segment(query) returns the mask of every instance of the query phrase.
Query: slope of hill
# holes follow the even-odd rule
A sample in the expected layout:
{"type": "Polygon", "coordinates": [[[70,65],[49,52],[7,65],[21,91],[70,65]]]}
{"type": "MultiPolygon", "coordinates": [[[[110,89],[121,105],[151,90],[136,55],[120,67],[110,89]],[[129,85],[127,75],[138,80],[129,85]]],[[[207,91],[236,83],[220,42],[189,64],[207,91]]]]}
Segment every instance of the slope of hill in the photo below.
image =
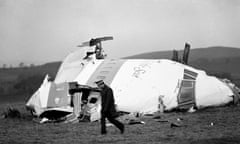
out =
{"type": "Polygon", "coordinates": [[[215,59],[216,61],[216,59],[231,58],[240,57],[240,48],[224,47],[210,47],[208,48],[194,49],[193,48],[190,52],[189,60],[192,61],[194,61],[200,59],[206,59],[211,60],[215,59]]]}
{"type": "MultiPolygon", "coordinates": [[[[227,58],[240,57],[240,48],[227,47],[223,47],[219,46],[220,47],[214,46],[216,47],[200,48],[191,49],[189,56],[189,60],[190,62],[193,61],[200,59],[205,59],[209,60],[221,58],[227,58]]],[[[127,57],[124,57],[124,59],[139,59],[137,58],[144,59],[162,59],[166,58],[167,59],[171,59],[172,55],[172,50],[170,51],[160,51],[145,53],[131,56],[127,57]]],[[[179,53],[180,57],[182,55],[183,51],[184,50],[180,50],[179,53]]]]}
{"type": "Polygon", "coordinates": [[[61,63],[62,62],[51,62],[53,63],[49,63],[42,65],[32,67],[14,68],[5,68],[0,69],[0,102],[9,101],[9,100],[14,101],[23,100],[23,98],[24,96],[27,101],[26,97],[29,97],[31,95],[37,90],[42,82],[45,75],[48,73],[53,80],[54,78],[61,63]]]}
{"type": "Polygon", "coordinates": [[[19,76],[20,75],[25,76],[29,76],[39,74],[43,75],[48,74],[54,77],[55,77],[56,74],[59,67],[61,63],[62,62],[53,62],[51,63],[45,63],[47,64],[32,67],[14,68],[1,68],[0,71],[0,79],[1,81],[10,80],[10,81],[15,78],[19,76]]]}

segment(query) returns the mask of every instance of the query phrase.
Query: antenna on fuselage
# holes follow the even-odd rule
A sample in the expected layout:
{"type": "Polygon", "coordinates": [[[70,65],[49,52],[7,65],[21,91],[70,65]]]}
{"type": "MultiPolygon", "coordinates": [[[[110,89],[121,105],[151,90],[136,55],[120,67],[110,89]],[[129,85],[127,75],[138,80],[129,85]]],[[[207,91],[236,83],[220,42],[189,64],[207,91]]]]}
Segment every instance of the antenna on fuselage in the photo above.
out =
{"type": "Polygon", "coordinates": [[[182,63],[186,65],[188,65],[188,60],[190,51],[191,45],[187,43],[185,43],[185,46],[183,51],[182,58],[179,58],[179,54],[178,56],[179,52],[177,50],[173,50],[172,60],[178,62],[182,63]]]}
{"type": "Polygon", "coordinates": [[[105,55],[102,47],[102,41],[113,40],[113,37],[112,36],[108,36],[106,37],[92,38],[90,41],[84,42],[80,45],[77,46],[80,47],[84,47],[88,46],[90,47],[95,46],[95,50],[90,52],[88,52],[86,53],[86,57],[83,59],[86,59],[91,55],[95,53],[96,55],[96,59],[104,59],[106,57],[106,53],[105,55]]]}

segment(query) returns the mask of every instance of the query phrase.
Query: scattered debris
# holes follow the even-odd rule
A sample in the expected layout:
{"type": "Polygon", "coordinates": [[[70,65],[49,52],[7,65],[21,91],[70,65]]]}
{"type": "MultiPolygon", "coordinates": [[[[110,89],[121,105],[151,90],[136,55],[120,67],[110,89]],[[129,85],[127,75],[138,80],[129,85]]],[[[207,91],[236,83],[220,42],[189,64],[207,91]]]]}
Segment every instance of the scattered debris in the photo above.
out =
{"type": "Polygon", "coordinates": [[[183,125],[177,122],[173,122],[169,124],[171,125],[170,126],[171,128],[176,127],[181,127],[183,125]]]}
{"type": "Polygon", "coordinates": [[[170,126],[171,128],[176,127],[182,127],[183,125],[182,119],[183,120],[182,118],[177,118],[177,119],[173,121],[168,121],[170,122],[170,126]]]}
{"type": "Polygon", "coordinates": [[[167,123],[169,123],[171,128],[176,127],[180,127],[184,126],[183,123],[183,119],[181,118],[177,118],[173,120],[164,119],[156,120],[156,122],[167,123]]]}
{"type": "Polygon", "coordinates": [[[135,124],[145,124],[145,122],[141,120],[140,121],[141,114],[137,113],[129,113],[131,114],[126,114],[119,117],[118,118],[119,120],[126,124],[132,125],[135,124]]]}
{"type": "Polygon", "coordinates": [[[152,118],[154,119],[159,119],[163,118],[159,115],[157,115],[152,118]]]}
{"type": "Polygon", "coordinates": [[[193,108],[195,107],[191,107],[188,111],[190,113],[192,113],[196,111],[197,110],[193,108]]]}
{"type": "Polygon", "coordinates": [[[40,124],[48,122],[50,120],[47,118],[42,118],[42,120],[38,123],[42,123],[40,124]]]}
{"type": "Polygon", "coordinates": [[[111,123],[106,123],[106,127],[109,127],[114,125],[111,123]]]}
{"type": "Polygon", "coordinates": [[[159,121],[155,121],[158,122],[170,122],[167,120],[157,120],[159,121]]]}
{"type": "Polygon", "coordinates": [[[177,118],[177,121],[182,121],[184,119],[180,118],[177,118]]]}
{"type": "Polygon", "coordinates": [[[136,120],[132,120],[134,119],[130,120],[129,120],[128,124],[130,125],[137,124],[145,124],[145,122],[144,121],[136,120]]]}

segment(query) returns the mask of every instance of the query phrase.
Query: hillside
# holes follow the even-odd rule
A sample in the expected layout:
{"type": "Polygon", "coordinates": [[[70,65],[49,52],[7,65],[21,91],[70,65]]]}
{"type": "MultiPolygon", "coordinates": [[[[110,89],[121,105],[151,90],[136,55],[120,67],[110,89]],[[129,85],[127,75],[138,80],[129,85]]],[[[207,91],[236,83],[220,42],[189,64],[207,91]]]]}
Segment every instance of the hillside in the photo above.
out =
{"type": "Polygon", "coordinates": [[[49,63],[42,65],[32,67],[14,68],[5,68],[0,69],[0,103],[3,102],[11,100],[12,101],[18,101],[27,100],[27,98],[35,92],[42,82],[45,75],[48,73],[52,80],[53,80],[61,63],[59,62],[51,62],[53,63],[49,63]]]}
{"type": "MultiPolygon", "coordinates": [[[[220,47],[214,46],[216,47],[200,48],[192,48],[190,52],[189,59],[189,61],[195,61],[199,59],[205,59],[210,60],[215,59],[240,57],[240,48],[227,47],[223,47],[219,46],[220,47]]],[[[124,59],[162,59],[166,58],[168,59],[172,57],[172,50],[170,51],[158,51],[146,53],[139,54],[127,57],[124,57],[124,59]]],[[[183,51],[184,50],[180,50],[178,55],[182,55],[183,51]]]]}
{"type": "Polygon", "coordinates": [[[32,67],[14,68],[0,68],[0,82],[5,81],[11,81],[15,79],[20,76],[23,77],[28,77],[34,75],[39,75],[37,74],[44,75],[49,74],[50,76],[55,77],[56,74],[59,67],[61,63],[62,62],[54,62],[50,63],[45,63],[47,64],[32,67]]]}

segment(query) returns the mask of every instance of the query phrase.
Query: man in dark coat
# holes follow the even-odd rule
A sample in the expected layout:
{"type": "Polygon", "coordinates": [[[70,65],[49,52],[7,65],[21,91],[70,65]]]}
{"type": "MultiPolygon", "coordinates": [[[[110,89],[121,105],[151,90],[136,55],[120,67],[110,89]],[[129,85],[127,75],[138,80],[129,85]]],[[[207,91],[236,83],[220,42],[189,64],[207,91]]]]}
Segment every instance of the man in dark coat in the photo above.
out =
{"type": "Polygon", "coordinates": [[[106,118],[120,130],[122,135],[124,132],[124,125],[122,123],[115,119],[118,115],[116,111],[114,98],[112,89],[108,86],[101,80],[99,81],[96,82],[96,83],[101,90],[101,101],[102,105],[101,114],[101,134],[105,134],[107,133],[106,128],[106,118]]]}

